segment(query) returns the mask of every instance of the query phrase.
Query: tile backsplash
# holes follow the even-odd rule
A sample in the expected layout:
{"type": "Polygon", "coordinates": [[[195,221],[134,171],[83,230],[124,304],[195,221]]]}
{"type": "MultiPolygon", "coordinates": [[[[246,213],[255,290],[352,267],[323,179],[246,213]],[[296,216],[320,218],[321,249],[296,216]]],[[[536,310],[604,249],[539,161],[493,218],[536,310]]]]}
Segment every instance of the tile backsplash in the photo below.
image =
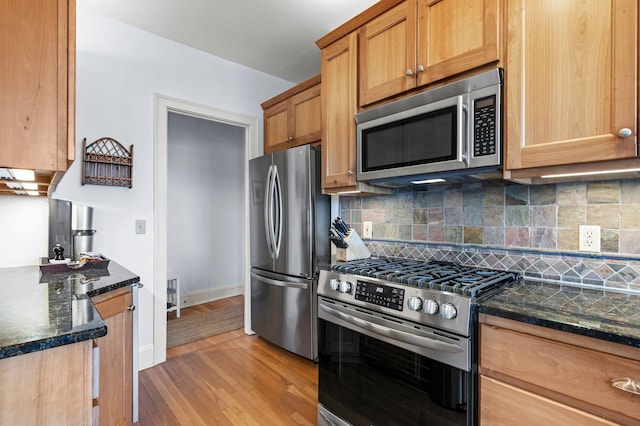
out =
{"type": "Polygon", "coordinates": [[[500,181],[479,183],[431,186],[427,188],[394,190],[392,194],[376,196],[340,198],[340,215],[361,234],[363,221],[371,221],[373,225],[373,238],[367,242],[372,253],[383,255],[396,255],[404,257],[448,259],[471,265],[516,270],[527,276],[593,285],[603,285],[640,290],[640,189],[640,179],[590,182],[580,182],[529,186],[500,181]],[[601,252],[595,254],[578,252],[578,228],[585,225],[601,225],[601,252]]]}

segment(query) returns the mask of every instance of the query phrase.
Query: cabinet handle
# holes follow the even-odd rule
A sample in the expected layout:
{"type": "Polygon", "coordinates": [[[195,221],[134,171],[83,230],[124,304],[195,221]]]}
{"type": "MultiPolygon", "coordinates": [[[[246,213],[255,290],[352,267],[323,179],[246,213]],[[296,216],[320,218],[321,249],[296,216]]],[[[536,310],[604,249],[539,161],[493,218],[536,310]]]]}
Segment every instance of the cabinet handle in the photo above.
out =
{"type": "Polygon", "coordinates": [[[640,382],[634,380],[630,378],[626,377],[627,378],[619,378],[611,380],[611,385],[614,387],[626,392],[638,395],[640,395],[640,382]]]}
{"type": "Polygon", "coordinates": [[[353,176],[353,171],[351,170],[349,170],[348,169],[347,174],[351,176],[352,174],[353,176]]]}
{"type": "Polygon", "coordinates": [[[417,72],[420,73],[424,72],[425,70],[425,69],[422,65],[418,65],[417,68],[417,72]]]}
{"type": "Polygon", "coordinates": [[[131,311],[135,311],[136,308],[135,305],[130,305],[132,306],[127,307],[127,310],[131,311]]]}
{"type": "Polygon", "coordinates": [[[621,138],[627,138],[631,136],[632,134],[632,133],[631,129],[627,128],[623,128],[619,130],[618,135],[621,138]]]}
{"type": "Polygon", "coordinates": [[[405,76],[412,77],[413,75],[413,73],[411,69],[407,69],[405,74],[407,75],[405,76]]]}
{"type": "Polygon", "coordinates": [[[291,136],[287,138],[286,141],[289,142],[293,142],[294,138],[294,137],[291,136]]]}

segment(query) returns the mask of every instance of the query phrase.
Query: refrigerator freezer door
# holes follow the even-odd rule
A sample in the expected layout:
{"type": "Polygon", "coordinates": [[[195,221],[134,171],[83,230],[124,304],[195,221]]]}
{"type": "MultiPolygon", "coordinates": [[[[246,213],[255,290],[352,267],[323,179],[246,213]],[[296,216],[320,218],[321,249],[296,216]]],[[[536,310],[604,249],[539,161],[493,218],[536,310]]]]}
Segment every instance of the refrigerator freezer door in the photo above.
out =
{"type": "Polygon", "coordinates": [[[316,328],[315,313],[316,306],[314,298],[316,281],[311,280],[288,277],[252,268],[251,275],[251,324],[253,331],[263,338],[289,351],[309,359],[315,360],[317,356],[316,328]]]}

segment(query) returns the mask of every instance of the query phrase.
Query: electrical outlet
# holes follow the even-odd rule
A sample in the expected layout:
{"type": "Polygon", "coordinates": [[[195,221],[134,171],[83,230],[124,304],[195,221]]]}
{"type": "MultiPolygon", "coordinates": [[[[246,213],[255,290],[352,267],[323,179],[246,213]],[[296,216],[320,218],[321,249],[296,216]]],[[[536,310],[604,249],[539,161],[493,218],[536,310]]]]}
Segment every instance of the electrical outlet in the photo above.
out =
{"type": "Polygon", "coordinates": [[[364,221],[363,224],[363,238],[372,238],[372,222],[368,221],[364,221]]]}
{"type": "Polygon", "coordinates": [[[579,225],[579,250],[586,252],[600,252],[601,246],[601,231],[600,226],[595,226],[579,225]]]}

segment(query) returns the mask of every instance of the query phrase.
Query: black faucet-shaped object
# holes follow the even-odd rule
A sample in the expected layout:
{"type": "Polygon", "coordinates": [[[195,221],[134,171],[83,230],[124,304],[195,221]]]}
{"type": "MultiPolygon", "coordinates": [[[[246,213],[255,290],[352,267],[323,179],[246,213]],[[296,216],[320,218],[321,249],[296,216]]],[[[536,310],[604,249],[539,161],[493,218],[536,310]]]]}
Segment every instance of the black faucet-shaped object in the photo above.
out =
{"type": "Polygon", "coordinates": [[[56,244],[56,245],[53,249],[54,256],[54,260],[65,260],[64,255],[64,249],[60,244],[56,244]]]}

